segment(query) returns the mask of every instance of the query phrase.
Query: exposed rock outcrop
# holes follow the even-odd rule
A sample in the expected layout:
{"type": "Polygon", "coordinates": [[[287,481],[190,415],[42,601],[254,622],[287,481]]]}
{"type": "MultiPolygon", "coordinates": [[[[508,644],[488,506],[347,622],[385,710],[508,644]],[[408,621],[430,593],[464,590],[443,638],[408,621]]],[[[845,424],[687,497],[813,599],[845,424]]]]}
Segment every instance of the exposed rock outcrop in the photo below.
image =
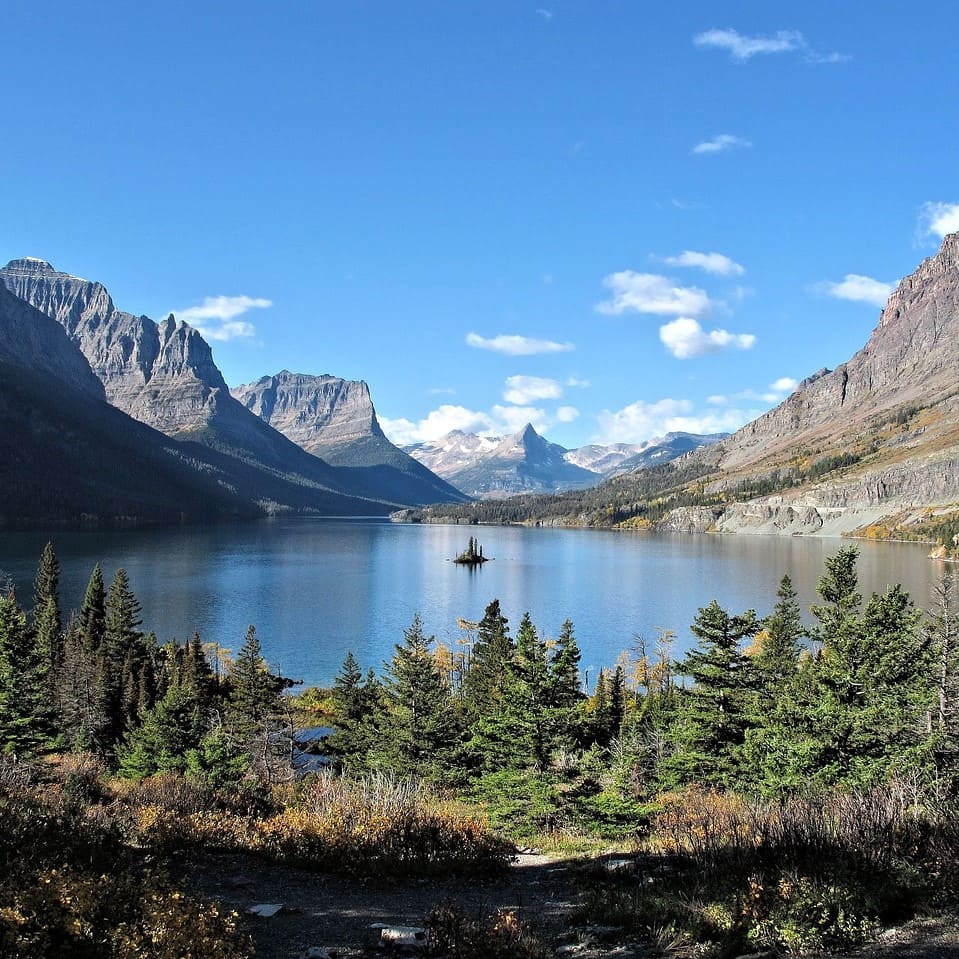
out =
{"type": "Polygon", "coordinates": [[[236,487],[271,510],[288,508],[337,513],[380,514],[400,506],[455,499],[459,495],[440,482],[434,496],[413,495],[389,470],[363,469],[368,463],[349,463],[349,469],[339,468],[299,447],[234,398],[214,362],[211,349],[198,331],[170,316],[159,323],[117,309],[104,285],[56,271],[47,261],[25,258],[12,261],[0,271],[0,281],[15,295],[58,322],[81,351],[102,383],[108,401],[134,418],[178,440],[201,444],[232,461],[236,487]]]}
{"type": "Polygon", "coordinates": [[[390,442],[380,427],[367,384],[327,375],[298,374],[285,371],[233,389],[232,394],[243,406],[303,449],[334,465],[379,475],[382,484],[409,503],[456,502],[467,498],[459,491],[390,442]]]}

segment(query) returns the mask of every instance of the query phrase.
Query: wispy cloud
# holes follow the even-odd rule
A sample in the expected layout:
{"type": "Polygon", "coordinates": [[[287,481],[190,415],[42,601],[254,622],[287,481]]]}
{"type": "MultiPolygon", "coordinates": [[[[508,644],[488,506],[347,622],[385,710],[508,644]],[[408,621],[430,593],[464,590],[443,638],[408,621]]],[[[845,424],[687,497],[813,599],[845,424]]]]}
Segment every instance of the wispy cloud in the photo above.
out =
{"type": "Polygon", "coordinates": [[[474,332],[470,332],[465,339],[468,346],[512,356],[520,356],[566,352],[572,351],[575,346],[571,343],[539,339],[518,335],[507,335],[501,334],[491,338],[484,337],[474,332]]]}
{"type": "Polygon", "coordinates": [[[735,61],[745,62],[757,55],[783,53],[805,50],[807,45],[802,33],[794,30],[781,30],[770,36],[750,36],[741,34],[734,28],[713,29],[694,35],[693,42],[696,46],[716,48],[727,51],[735,61]]]}
{"type": "Polygon", "coordinates": [[[953,203],[937,201],[924,203],[920,211],[920,230],[923,236],[934,235],[941,239],[949,233],[959,232],[959,203],[953,203]]]}
{"type": "Polygon", "coordinates": [[[788,397],[798,386],[798,381],[791,377],[781,377],[765,388],[759,390],[751,388],[736,392],[732,397],[717,395],[707,397],[707,402],[713,405],[727,405],[733,401],[748,401],[761,402],[767,405],[778,404],[788,397]]]}
{"type": "Polygon", "coordinates": [[[217,341],[225,341],[237,338],[252,337],[256,332],[253,324],[237,319],[252,309],[270,308],[273,304],[271,300],[242,295],[206,297],[201,304],[174,312],[177,318],[192,325],[206,338],[217,341]]]}
{"type": "Polygon", "coordinates": [[[851,56],[836,51],[824,52],[812,47],[801,32],[793,30],[783,30],[767,36],[757,35],[745,35],[731,28],[709,30],[694,36],[693,42],[697,47],[719,49],[728,52],[735,62],[744,63],[758,55],[793,53],[800,55],[802,59],[811,64],[834,64],[849,61],[851,56]]]}
{"type": "Polygon", "coordinates": [[[580,411],[576,408],[572,406],[561,406],[556,411],[556,420],[561,423],[569,423],[575,421],[580,415],[580,411]]]}
{"type": "Polygon", "coordinates": [[[612,293],[612,297],[599,303],[595,308],[597,312],[608,315],[620,315],[627,312],[633,312],[657,315],[687,315],[698,316],[707,312],[713,304],[706,292],[696,287],[684,287],[675,285],[669,278],[659,275],[625,270],[608,275],[602,282],[612,293]]]}
{"type": "Polygon", "coordinates": [[[642,443],[670,432],[687,432],[697,434],[706,434],[734,431],[760,414],[760,410],[732,408],[699,410],[689,399],[665,398],[654,402],[637,401],[617,411],[604,410],[598,416],[599,431],[593,438],[594,442],[606,444],[619,443],[642,443]]]}
{"type": "Polygon", "coordinates": [[[515,375],[506,379],[503,395],[503,399],[508,403],[518,405],[524,405],[536,400],[553,399],[560,399],[563,394],[563,387],[557,380],[535,376],[515,375]]]}
{"type": "Polygon", "coordinates": [[[678,255],[663,258],[663,262],[670,266],[699,268],[709,273],[722,276],[741,275],[745,274],[745,268],[727,256],[716,252],[705,253],[687,250],[678,255]]]}
{"type": "Polygon", "coordinates": [[[709,140],[698,143],[689,151],[694,155],[712,154],[739,149],[747,149],[753,146],[752,142],[742,137],[730,134],[719,134],[709,140]]]}
{"type": "Polygon", "coordinates": [[[552,20],[554,17],[554,11],[544,8],[537,8],[536,12],[543,20],[548,21],[552,20]]]}
{"type": "Polygon", "coordinates": [[[894,289],[894,284],[887,283],[867,276],[855,274],[846,274],[843,280],[838,282],[827,281],[816,286],[817,291],[838,299],[849,301],[866,303],[874,306],[883,307],[894,289]]]}
{"type": "Polygon", "coordinates": [[[661,327],[659,331],[660,339],[672,355],[681,360],[731,349],[748,350],[754,345],[756,338],[753,334],[734,334],[722,329],[707,331],[694,319],[686,317],[681,317],[661,327]]]}

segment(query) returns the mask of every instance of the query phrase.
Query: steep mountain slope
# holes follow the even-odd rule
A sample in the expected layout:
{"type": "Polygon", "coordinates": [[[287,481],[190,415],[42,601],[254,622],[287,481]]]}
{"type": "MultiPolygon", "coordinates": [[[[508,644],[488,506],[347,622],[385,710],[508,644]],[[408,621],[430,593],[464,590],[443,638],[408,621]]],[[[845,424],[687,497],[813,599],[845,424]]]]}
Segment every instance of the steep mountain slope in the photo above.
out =
{"type": "Polygon", "coordinates": [[[683,432],[669,432],[663,436],[654,438],[642,444],[617,444],[610,446],[592,445],[568,451],[565,457],[568,461],[606,477],[618,475],[663,464],[702,446],[712,445],[730,434],[694,434],[683,432]]]}
{"type": "Polygon", "coordinates": [[[104,285],[58,272],[46,261],[28,258],[12,261],[0,271],[0,281],[17,296],[59,322],[80,349],[103,384],[108,401],[137,419],[176,439],[206,446],[234,463],[240,493],[273,509],[301,509],[334,513],[381,514],[397,506],[418,502],[389,487],[376,472],[362,468],[339,469],[308,453],[276,431],[233,398],[200,333],[170,316],[160,324],[116,309],[104,285]]]}
{"type": "Polygon", "coordinates": [[[12,295],[0,283],[0,490],[0,527],[50,525],[135,525],[257,516],[263,512],[230,489],[214,462],[194,459],[186,449],[106,403],[103,386],[59,324],[12,295]]]}
{"type": "MultiPolygon", "coordinates": [[[[922,536],[959,520],[959,233],[945,237],[938,254],[924,261],[892,294],[868,343],[836,371],[823,369],[804,380],[787,400],[724,440],[681,457],[662,467],[617,478],[586,494],[552,498],[529,498],[510,507],[509,520],[575,524],[656,523],[670,529],[704,531],[887,535],[922,536]]],[[[492,508],[485,514],[473,507],[472,518],[495,519],[492,508]]]]}
{"type": "Polygon", "coordinates": [[[497,498],[521,493],[559,491],[584,488],[600,483],[604,478],[666,462],[701,445],[714,442],[723,435],[701,436],[685,433],[672,433],[644,444],[593,445],[571,450],[545,440],[530,424],[524,430],[508,438],[486,437],[455,430],[437,440],[407,447],[407,452],[436,473],[473,496],[497,498]]]}
{"type": "Polygon", "coordinates": [[[498,441],[477,437],[471,441],[462,433],[450,434],[432,444],[421,444],[408,450],[412,456],[425,463],[459,489],[472,496],[487,498],[500,498],[524,491],[554,491],[591,485],[598,481],[598,475],[566,461],[564,448],[541,437],[528,423],[523,430],[498,441]]]}
{"type": "Polygon", "coordinates": [[[361,381],[350,381],[328,375],[295,374],[285,370],[273,376],[265,376],[253,383],[233,388],[232,395],[242,405],[303,449],[336,466],[365,471],[369,484],[375,476],[384,492],[412,503],[458,502],[466,498],[458,491],[390,442],[384,434],[377,419],[367,384],[361,381]]]}

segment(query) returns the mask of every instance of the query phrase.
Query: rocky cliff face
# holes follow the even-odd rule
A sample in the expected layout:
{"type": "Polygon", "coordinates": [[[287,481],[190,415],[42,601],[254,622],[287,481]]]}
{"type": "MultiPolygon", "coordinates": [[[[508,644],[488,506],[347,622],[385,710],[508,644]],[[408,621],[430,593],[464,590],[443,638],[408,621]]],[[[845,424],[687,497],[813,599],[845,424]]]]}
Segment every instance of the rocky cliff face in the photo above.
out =
{"type": "Polygon", "coordinates": [[[0,358],[14,365],[46,372],[95,400],[105,401],[104,389],[83,355],[71,341],[59,324],[12,294],[0,282],[0,358]]]}
{"type": "Polygon", "coordinates": [[[253,383],[234,388],[231,393],[241,404],[304,449],[321,456],[329,450],[373,437],[388,443],[377,420],[367,384],[361,381],[350,381],[328,375],[317,376],[291,373],[285,370],[273,376],[265,376],[253,383]]]}
{"type": "Polygon", "coordinates": [[[705,485],[706,492],[736,494],[744,484],[794,472],[797,478],[780,493],[720,507],[676,510],[667,521],[668,527],[741,532],[808,532],[837,535],[919,507],[959,509],[959,487],[956,482],[959,446],[959,233],[945,237],[938,254],[926,260],[893,291],[867,344],[846,363],[834,370],[822,369],[805,380],[783,403],[713,447],[695,452],[681,462],[697,462],[717,470],[705,485]],[[852,458],[851,464],[812,481],[805,477],[810,464],[845,455],[852,458]]]}
{"type": "Polygon", "coordinates": [[[904,279],[890,298],[868,343],[844,365],[832,371],[822,370],[805,380],[785,402],[734,434],[716,448],[718,464],[726,472],[793,454],[805,447],[812,448],[852,442],[870,421],[910,406],[933,407],[959,391],[959,234],[947,235],[937,255],[924,261],[912,275],[904,279]]]}
{"type": "Polygon", "coordinates": [[[144,316],[136,316],[116,309],[104,285],[56,271],[48,262],[27,258],[10,261],[0,272],[0,280],[13,294],[57,321],[77,345],[102,383],[109,402],[139,420],[174,437],[206,427],[228,397],[228,389],[213,360],[210,347],[196,330],[183,323],[177,323],[172,315],[158,324],[144,316]]]}
{"type": "MultiPolygon", "coordinates": [[[[103,285],[62,273],[43,260],[20,258],[0,270],[0,282],[15,295],[58,322],[81,351],[102,383],[108,401],[134,418],[182,442],[202,444],[216,454],[218,467],[230,477],[230,484],[271,512],[290,508],[328,513],[365,515],[389,512],[397,507],[458,499],[460,494],[432,476],[429,496],[396,483],[396,470],[339,468],[299,447],[233,398],[214,361],[210,347],[198,332],[171,316],[159,323],[118,310],[103,285]]],[[[367,467],[373,454],[365,450],[366,461],[348,462],[349,467],[367,467]]]]}
{"type": "Polygon", "coordinates": [[[233,389],[232,395],[242,406],[301,448],[335,466],[350,470],[370,487],[409,503],[456,502],[466,498],[463,494],[391,443],[380,428],[367,384],[361,381],[351,381],[328,375],[316,376],[285,371],[233,389]]]}

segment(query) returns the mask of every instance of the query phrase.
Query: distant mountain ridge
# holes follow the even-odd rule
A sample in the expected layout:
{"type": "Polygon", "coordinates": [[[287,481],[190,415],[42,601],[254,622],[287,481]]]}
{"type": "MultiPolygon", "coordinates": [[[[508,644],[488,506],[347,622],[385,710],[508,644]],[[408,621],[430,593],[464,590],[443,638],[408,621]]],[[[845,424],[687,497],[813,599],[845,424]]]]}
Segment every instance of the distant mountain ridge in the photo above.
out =
{"type": "Polygon", "coordinates": [[[290,509],[332,513],[383,514],[398,506],[459,499],[459,495],[438,483],[412,480],[388,461],[373,462],[373,457],[343,469],[305,451],[271,427],[234,398],[214,362],[211,349],[198,331],[169,315],[161,324],[117,309],[104,285],[57,271],[46,260],[21,257],[0,270],[0,281],[15,295],[58,322],[81,351],[102,383],[108,401],[128,414],[178,440],[208,447],[235,464],[235,486],[268,511],[290,509]]]}
{"type": "MultiPolygon", "coordinates": [[[[889,298],[867,343],[835,370],[821,369],[805,379],[785,401],[726,438],[646,471],[617,476],[583,495],[575,492],[516,500],[506,509],[494,504],[476,504],[444,515],[451,520],[529,522],[551,525],[625,525],[685,531],[917,538],[953,538],[959,519],[959,233],[945,236],[938,252],[901,281],[889,298]]],[[[443,514],[438,510],[410,518],[428,520],[443,514]]]]}
{"type": "Polygon", "coordinates": [[[406,447],[407,452],[458,488],[472,496],[497,499],[522,493],[557,492],[594,486],[607,477],[665,462],[705,443],[714,442],[724,434],[706,436],[684,433],[671,433],[643,444],[594,445],[572,450],[550,442],[538,434],[530,423],[522,430],[505,438],[487,437],[455,430],[436,440],[406,447]]]}

